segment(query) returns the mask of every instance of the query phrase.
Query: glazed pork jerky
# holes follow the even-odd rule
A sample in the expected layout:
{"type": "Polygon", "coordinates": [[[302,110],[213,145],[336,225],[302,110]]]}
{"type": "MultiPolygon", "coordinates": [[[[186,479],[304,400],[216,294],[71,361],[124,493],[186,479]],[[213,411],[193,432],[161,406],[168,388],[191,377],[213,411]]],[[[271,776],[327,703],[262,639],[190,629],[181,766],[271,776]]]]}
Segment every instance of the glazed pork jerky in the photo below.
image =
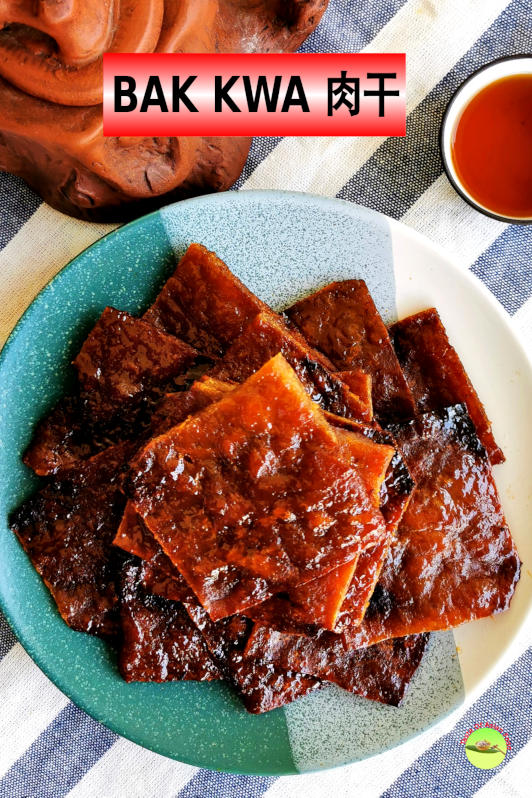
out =
{"type": "Polygon", "coordinates": [[[107,307],[85,341],[74,362],[87,409],[93,418],[104,419],[123,411],[124,406],[131,406],[141,397],[155,387],[182,373],[195,358],[195,350],[175,337],[167,334],[151,324],[122,311],[107,307]]]}
{"type": "Polygon", "coordinates": [[[310,345],[323,352],[340,371],[358,369],[367,373],[372,379],[373,406],[376,418],[383,424],[396,420],[411,418],[415,412],[415,403],[399,364],[385,326],[363,280],[348,280],[333,283],[288,308],[285,312],[289,318],[300,330],[310,345]]]}
{"type": "Polygon", "coordinates": [[[205,356],[219,357],[233,340],[238,337],[249,321],[260,312],[270,310],[229,269],[223,261],[200,244],[190,244],[171,278],[166,282],[158,296],[143,318],[165,331],[183,339],[205,356]]]}
{"type": "Polygon", "coordinates": [[[284,324],[282,320],[271,313],[261,313],[254,318],[230,347],[223,358],[209,374],[223,381],[243,382],[276,354],[281,353],[294,370],[311,398],[324,409],[338,415],[362,421],[370,421],[372,417],[372,407],[351,391],[346,383],[335,373],[325,367],[319,354],[284,324]]]}
{"type": "Polygon", "coordinates": [[[281,354],[248,379],[245,384],[167,433],[149,442],[133,465],[131,482],[135,507],[170,559],[176,565],[214,620],[240,612],[276,593],[317,577],[352,559],[362,549],[377,542],[387,533],[381,515],[373,506],[356,468],[352,466],[316,404],[310,400],[281,354]]]}
{"type": "Polygon", "coordinates": [[[385,641],[362,649],[346,648],[340,636],[327,632],[318,633],[314,636],[288,635],[257,625],[250,636],[245,652],[246,656],[260,658],[280,668],[291,668],[302,674],[312,675],[326,681],[333,682],[344,689],[369,699],[399,707],[407,688],[421,661],[428,642],[429,634],[417,635],[385,641]]]}
{"type": "Polygon", "coordinates": [[[221,678],[220,672],[210,656],[201,635],[180,603],[157,596],[147,594],[142,585],[141,578],[142,565],[130,561],[124,564],[121,576],[120,595],[120,619],[122,632],[119,656],[119,667],[122,677],[128,682],[162,682],[187,680],[208,681],[221,678]]]}
{"type": "Polygon", "coordinates": [[[508,609],[519,576],[520,562],[507,525],[493,478],[490,461],[464,405],[457,405],[425,415],[406,424],[393,426],[392,431],[416,483],[415,491],[403,517],[362,624],[357,628],[348,627],[343,633],[356,646],[369,645],[383,639],[449,628],[508,609]]]}
{"type": "Polygon", "coordinates": [[[464,403],[476,428],[478,437],[487,451],[492,464],[504,462],[504,455],[494,439],[490,423],[483,406],[464,368],[456,351],[450,343],[444,327],[436,310],[431,308],[402,320],[390,328],[390,335],[401,366],[420,412],[436,410],[459,403],[464,403]]]}
{"type": "Polygon", "coordinates": [[[11,520],[11,526],[51,593],[63,618],[73,629],[103,636],[111,636],[117,631],[118,603],[116,588],[116,571],[120,558],[118,550],[111,544],[123,512],[125,499],[120,489],[121,475],[131,450],[124,444],[103,451],[62,477],[61,481],[51,481],[26,501],[14,514],[11,520]]]}

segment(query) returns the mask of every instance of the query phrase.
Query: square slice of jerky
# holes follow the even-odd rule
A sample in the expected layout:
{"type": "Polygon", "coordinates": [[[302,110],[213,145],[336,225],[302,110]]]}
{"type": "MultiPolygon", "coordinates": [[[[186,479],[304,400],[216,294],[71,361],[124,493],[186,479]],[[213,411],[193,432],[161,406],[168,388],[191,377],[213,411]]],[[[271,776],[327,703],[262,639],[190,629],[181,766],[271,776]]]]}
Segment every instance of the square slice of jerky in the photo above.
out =
{"type": "MultiPolygon", "coordinates": [[[[260,662],[252,657],[243,657],[243,651],[248,637],[251,624],[244,616],[234,616],[213,622],[177,570],[159,547],[159,551],[151,559],[143,561],[140,573],[140,581],[145,594],[151,594],[182,603],[196,627],[201,633],[208,650],[223,676],[229,680],[238,691],[248,711],[255,713],[265,712],[288,703],[318,687],[321,683],[317,678],[286,671],[269,663],[260,662]]],[[[153,540],[154,547],[159,545],[153,540]]]]}
{"type": "Polygon", "coordinates": [[[93,436],[88,434],[87,425],[80,411],[78,396],[67,396],[60,400],[47,416],[36,427],[32,440],[25,452],[22,461],[39,476],[49,476],[66,471],[92,456],[99,448],[93,436]]]}
{"type": "Polygon", "coordinates": [[[231,393],[145,446],[131,468],[131,484],[135,506],[169,558],[177,567],[214,620],[236,614],[274,594],[311,580],[354,558],[358,551],[378,542],[386,532],[382,517],[371,501],[361,477],[341,447],[332,427],[326,422],[318,406],[306,394],[290,365],[279,354],[231,393]]]}
{"type": "Polygon", "coordinates": [[[211,370],[210,375],[224,381],[243,382],[276,354],[281,353],[292,367],[308,393],[324,410],[361,421],[370,421],[372,417],[372,409],[366,403],[353,393],[342,379],[324,366],[320,355],[303,340],[300,335],[293,332],[284,324],[281,318],[269,313],[261,313],[255,317],[227,351],[223,359],[211,370]]]}
{"type": "Polygon", "coordinates": [[[399,707],[410,682],[420,663],[428,642],[429,634],[417,635],[390,640],[362,649],[346,648],[340,636],[328,632],[318,633],[312,637],[289,635],[256,625],[250,637],[245,652],[246,656],[257,657],[283,668],[291,668],[303,674],[313,675],[325,681],[333,682],[345,689],[369,699],[399,707]]]}
{"type": "Polygon", "coordinates": [[[26,501],[11,517],[11,526],[51,593],[63,618],[72,629],[109,637],[117,631],[118,601],[115,583],[120,554],[112,542],[123,512],[125,499],[120,489],[122,474],[131,451],[126,445],[117,445],[98,454],[64,476],[61,481],[50,482],[26,501]]]}
{"type": "Polygon", "coordinates": [[[220,672],[209,654],[201,635],[180,603],[146,593],[141,582],[142,565],[130,561],[125,563],[121,574],[120,605],[120,616],[122,636],[119,658],[120,673],[127,682],[162,682],[188,680],[207,681],[221,678],[220,672]]]}
{"type": "Polygon", "coordinates": [[[107,307],[85,341],[73,363],[77,370],[83,396],[91,416],[100,419],[108,418],[134,404],[144,394],[183,372],[194,359],[196,353],[189,345],[170,335],[166,334],[153,325],[122,311],[107,307]]]}
{"type": "Polygon", "coordinates": [[[189,595],[182,599],[187,612],[203,636],[208,649],[221,672],[230,682],[239,694],[248,712],[256,714],[266,712],[285,705],[305,695],[321,686],[321,681],[313,676],[307,676],[265,661],[252,654],[246,655],[244,651],[252,624],[245,617],[237,615],[214,622],[188,587],[189,595]]]}
{"type": "MultiPolygon", "coordinates": [[[[280,629],[290,631],[309,625],[331,630],[335,628],[337,618],[353,578],[359,557],[314,580],[298,587],[290,589],[284,596],[277,596],[249,610],[248,613],[253,619],[280,629]]],[[[346,429],[337,429],[339,445],[345,447],[351,462],[357,469],[376,508],[380,505],[380,490],[395,451],[392,447],[375,443],[363,436],[346,429]]],[[[362,603],[367,602],[364,596],[362,603]]]]}
{"type": "Polygon", "coordinates": [[[260,311],[269,310],[267,305],[257,298],[229,269],[215,254],[199,244],[195,243],[190,245],[180,261],[172,277],[167,281],[153,304],[144,315],[144,319],[164,330],[185,340],[202,354],[211,357],[219,357],[231,342],[238,337],[248,322],[260,311]]]}
{"type": "Polygon", "coordinates": [[[502,463],[505,459],[493,436],[491,425],[483,406],[467,374],[456,351],[452,346],[436,309],[431,308],[402,320],[390,328],[390,335],[400,363],[419,410],[421,413],[439,409],[459,403],[465,404],[476,429],[478,437],[488,453],[492,464],[502,463]]]}
{"type": "Polygon", "coordinates": [[[392,431],[416,483],[416,487],[391,546],[377,585],[361,625],[355,629],[349,627],[343,632],[346,639],[357,646],[368,645],[383,639],[448,628],[507,609],[519,578],[520,562],[505,519],[493,477],[489,459],[464,405],[456,405],[433,413],[428,413],[406,424],[393,426],[392,431]]]}
{"type": "Polygon", "coordinates": [[[415,413],[415,403],[399,364],[385,326],[363,280],[348,280],[333,283],[290,307],[285,313],[300,330],[310,345],[323,352],[340,371],[359,369],[371,376],[373,405],[376,418],[382,423],[411,418],[415,413]]]}

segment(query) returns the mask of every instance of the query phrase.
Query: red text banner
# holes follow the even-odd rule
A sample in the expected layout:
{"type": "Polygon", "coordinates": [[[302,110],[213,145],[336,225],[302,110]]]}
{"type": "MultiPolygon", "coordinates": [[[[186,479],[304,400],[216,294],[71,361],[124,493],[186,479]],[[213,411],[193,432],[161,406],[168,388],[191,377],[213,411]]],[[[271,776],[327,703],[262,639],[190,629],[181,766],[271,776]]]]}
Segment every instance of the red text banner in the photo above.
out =
{"type": "Polygon", "coordinates": [[[104,135],[109,136],[358,136],[405,136],[405,54],[130,54],[110,53],[104,55],[104,135]]]}

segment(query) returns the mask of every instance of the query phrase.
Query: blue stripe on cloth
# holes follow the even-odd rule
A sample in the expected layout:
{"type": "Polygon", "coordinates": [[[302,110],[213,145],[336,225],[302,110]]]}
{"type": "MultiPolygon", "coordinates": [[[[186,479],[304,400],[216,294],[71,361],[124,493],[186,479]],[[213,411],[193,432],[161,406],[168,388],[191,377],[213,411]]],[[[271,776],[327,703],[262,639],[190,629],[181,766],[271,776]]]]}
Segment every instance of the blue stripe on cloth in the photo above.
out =
{"type": "Polygon", "coordinates": [[[439,144],[439,132],[444,111],[454,91],[474,70],[497,57],[514,54],[530,50],[530,28],[526,21],[530,14],[530,0],[513,0],[470,49],[409,115],[407,121],[407,137],[388,138],[340,191],[337,196],[377,210],[395,218],[401,217],[442,172],[439,144]]]}
{"type": "Polygon", "coordinates": [[[117,738],[115,734],[98,723],[73,704],[68,704],[47,728],[15,763],[0,781],[0,798],[63,798],[112,745],[117,738]]]}
{"type": "Polygon", "coordinates": [[[331,52],[335,53],[356,52],[364,48],[401,8],[407,0],[367,0],[363,3],[358,0],[331,0],[327,9],[320,23],[316,29],[306,40],[298,52],[331,52]]]}
{"type": "Polygon", "coordinates": [[[470,798],[522,749],[532,736],[532,646],[515,661],[469,709],[451,731],[439,739],[418,758],[383,794],[380,798],[402,798],[419,795],[434,796],[441,798],[470,798]],[[460,740],[476,724],[494,723],[509,734],[511,749],[507,754],[503,765],[491,770],[479,770],[469,763],[460,740]]]}
{"type": "Polygon", "coordinates": [[[532,294],[532,230],[526,226],[513,225],[507,228],[479,258],[473,265],[471,270],[484,282],[505,308],[511,314],[515,313],[528,299],[532,294]]]}
{"type": "Polygon", "coordinates": [[[0,613],[0,662],[11,648],[16,644],[17,640],[11,628],[1,612],[0,613]]]}
{"type": "MultiPolygon", "coordinates": [[[[321,22],[299,50],[303,53],[312,52],[357,52],[365,47],[397,12],[405,4],[406,0],[366,0],[361,11],[360,0],[331,0],[321,22]]],[[[240,176],[233,186],[234,190],[240,188],[258,166],[274,149],[282,139],[281,137],[257,137],[253,141],[245,166],[240,176]]]]}
{"type": "Polygon", "coordinates": [[[200,770],[185,786],[177,795],[176,798],[260,798],[267,789],[277,780],[273,777],[258,777],[228,774],[204,770],[200,770]]]}
{"type": "Polygon", "coordinates": [[[2,214],[0,228],[0,250],[7,244],[38,208],[42,201],[38,195],[30,189],[22,179],[7,173],[0,172],[0,201],[2,214]]]}

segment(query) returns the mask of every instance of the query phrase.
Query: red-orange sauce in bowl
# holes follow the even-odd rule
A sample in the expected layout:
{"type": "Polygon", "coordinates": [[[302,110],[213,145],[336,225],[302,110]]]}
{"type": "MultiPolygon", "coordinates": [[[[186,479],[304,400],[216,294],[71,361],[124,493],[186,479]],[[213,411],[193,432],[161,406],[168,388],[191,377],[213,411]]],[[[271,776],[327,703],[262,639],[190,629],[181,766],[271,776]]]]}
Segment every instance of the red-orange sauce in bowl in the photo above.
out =
{"type": "Polygon", "coordinates": [[[487,86],[475,95],[463,111],[458,120],[451,143],[452,160],[459,180],[474,200],[495,214],[518,218],[532,218],[532,74],[522,74],[502,78],[487,86]]]}

